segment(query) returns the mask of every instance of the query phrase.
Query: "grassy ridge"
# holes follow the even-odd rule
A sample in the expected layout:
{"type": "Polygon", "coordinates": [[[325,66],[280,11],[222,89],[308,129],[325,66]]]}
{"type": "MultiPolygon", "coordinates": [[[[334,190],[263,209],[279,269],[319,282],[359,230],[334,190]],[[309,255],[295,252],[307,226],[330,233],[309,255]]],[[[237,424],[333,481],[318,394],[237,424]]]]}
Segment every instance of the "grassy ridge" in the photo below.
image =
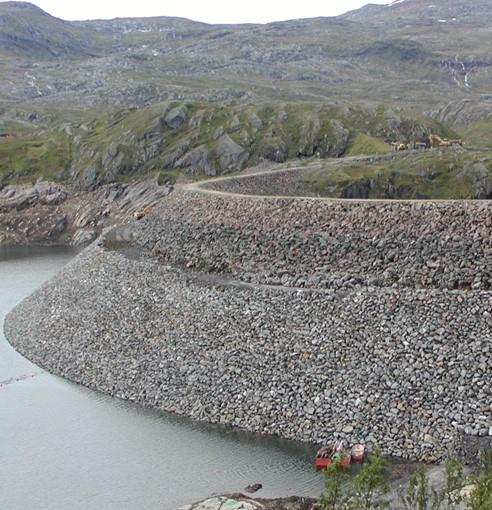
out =
{"type": "Polygon", "coordinates": [[[382,154],[387,152],[391,150],[391,146],[383,140],[378,138],[372,137],[364,133],[359,133],[355,138],[352,145],[347,154],[349,156],[382,154]]]}
{"type": "Polygon", "coordinates": [[[334,104],[269,102],[255,105],[247,104],[223,104],[192,102],[164,102],[147,107],[122,110],[115,113],[90,111],[44,111],[39,114],[49,119],[49,127],[37,132],[19,131],[17,138],[0,140],[0,182],[20,182],[41,177],[54,180],[79,181],[89,185],[120,180],[134,179],[164,170],[179,171],[197,177],[235,172],[265,160],[283,162],[292,158],[317,156],[323,158],[362,154],[380,154],[390,150],[389,141],[396,140],[408,141],[423,140],[433,131],[449,136],[450,130],[432,120],[409,115],[383,107],[369,108],[344,102],[334,104]],[[176,112],[180,112],[177,119],[169,120],[176,112]]]}
{"type": "Polygon", "coordinates": [[[29,182],[39,177],[48,180],[62,181],[70,179],[68,173],[72,161],[71,138],[63,133],[55,133],[51,132],[36,138],[0,140],[0,185],[9,182],[29,182]]]}
{"type": "Polygon", "coordinates": [[[330,166],[324,169],[311,171],[304,175],[304,183],[309,190],[321,196],[329,196],[343,198],[389,198],[412,199],[492,199],[492,152],[475,152],[453,149],[426,151],[413,151],[401,159],[389,162],[382,162],[371,164],[347,164],[340,167],[330,166]]]}
{"type": "Polygon", "coordinates": [[[464,130],[464,134],[467,140],[474,146],[482,147],[487,148],[492,148],[492,116],[474,123],[469,126],[464,130]]]}

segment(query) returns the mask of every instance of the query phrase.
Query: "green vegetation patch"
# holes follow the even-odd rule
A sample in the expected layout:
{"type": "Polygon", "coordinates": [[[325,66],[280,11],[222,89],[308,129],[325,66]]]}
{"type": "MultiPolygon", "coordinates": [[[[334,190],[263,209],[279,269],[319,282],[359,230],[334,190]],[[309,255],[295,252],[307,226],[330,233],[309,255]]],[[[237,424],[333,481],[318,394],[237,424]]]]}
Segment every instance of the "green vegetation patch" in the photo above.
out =
{"type": "MultiPolygon", "coordinates": [[[[50,119],[51,124],[42,131],[31,132],[10,140],[0,139],[0,174],[3,182],[17,182],[41,177],[56,180],[76,180],[89,187],[106,182],[135,180],[156,174],[162,169],[170,169],[198,178],[207,175],[232,173],[267,160],[282,163],[289,159],[320,157],[329,158],[361,154],[376,155],[391,151],[388,141],[399,140],[410,142],[425,139],[430,131],[445,135],[445,129],[432,120],[410,116],[384,107],[371,108],[346,102],[332,103],[290,103],[273,101],[252,104],[191,102],[158,102],[151,106],[107,111],[52,110],[36,112],[37,117],[50,119]]],[[[334,177],[316,176],[312,180],[320,194],[334,177]]],[[[353,179],[354,170],[348,169],[336,182],[342,184],[353,179]]]]}
{"type": "Polygon", "coordinates": [[[364,133],[360,133],[356,135],[356,136],[350,148],[347,153],[348,156],[367,155],[383,154],[388,152],[391,150],[391,146],[381,139],[373,137],[364,133]]]}
{"type": "Polygon", "coordinates": [[[488,148],[492,149],[492,117],[488,117],[488,118],[481,120],[470,125],[464,132],[465,137],[468,142],[468,145],[475,147],[479,147],[488,148]]]}
{"type": "Polygon", "coordinates": [[[63,133],[56,133],[52,132],[37,138],[22,138],[0,139],[0,183],[11,182],[21,183],[31,181],[39,177],[49,180],[63,181],[68,179],[72,158],[71,141],[70,137],[63,133]]]}
{"type": "Polygon", "coordinates": [[[388,199],[492,199],[492,153],[463,151],[450,148],[436,151],[415,151],[402,158],[372,163],[350,163],[340,166],[330,165],[322,169],[308,171],[303,178],[307,190],[318,195],[341,198],[388,199]]]}

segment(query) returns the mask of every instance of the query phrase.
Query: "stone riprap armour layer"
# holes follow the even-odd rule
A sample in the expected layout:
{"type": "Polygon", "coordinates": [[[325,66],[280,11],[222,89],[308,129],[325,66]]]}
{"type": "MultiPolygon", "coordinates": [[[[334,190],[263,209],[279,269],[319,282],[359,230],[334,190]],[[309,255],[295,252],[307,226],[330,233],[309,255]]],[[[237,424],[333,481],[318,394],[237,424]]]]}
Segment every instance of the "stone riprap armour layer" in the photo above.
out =
{"type": "Polygon", "coordinates": [[[108,394],[203,421],[224,424],[293,439],[323,443],[339,439],[354,442],[357,430],[365,442],[379,445],[384,453],[417,460],[436,461],[457,450],[465,437],[487,439],[492,423],[492,202],[409,203],[357,202],[224,196],[185,190],[173,193],[154,214],[120,231],[110,232],[72,261],[61,273],[17,307],[6,319],[6,336],[19,351],[49,371],[108,394]]]}

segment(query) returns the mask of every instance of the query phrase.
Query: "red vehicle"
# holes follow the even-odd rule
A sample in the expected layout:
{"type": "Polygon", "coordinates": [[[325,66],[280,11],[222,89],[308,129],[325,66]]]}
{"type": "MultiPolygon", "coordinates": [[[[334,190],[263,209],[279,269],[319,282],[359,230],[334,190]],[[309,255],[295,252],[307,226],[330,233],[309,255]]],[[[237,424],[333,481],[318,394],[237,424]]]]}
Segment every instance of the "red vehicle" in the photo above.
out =
{"type": "Polygon", "coordinates": [[[345,470],[349,468],[351,461],[351,456],[340,446],[332,445],[323,447],[317,452],[315,460],[315,467],[316,471],[320,471],[325,469],[334,464],[336,465],[338,469],[345,470]]]}
{"type": "Polygon", "coordinates": [[[365,447],[361,444],[356,444],[352,447],[351,452],[351,460],[352,462],[357,463],[363,462],[365,454],[365,447]]]}

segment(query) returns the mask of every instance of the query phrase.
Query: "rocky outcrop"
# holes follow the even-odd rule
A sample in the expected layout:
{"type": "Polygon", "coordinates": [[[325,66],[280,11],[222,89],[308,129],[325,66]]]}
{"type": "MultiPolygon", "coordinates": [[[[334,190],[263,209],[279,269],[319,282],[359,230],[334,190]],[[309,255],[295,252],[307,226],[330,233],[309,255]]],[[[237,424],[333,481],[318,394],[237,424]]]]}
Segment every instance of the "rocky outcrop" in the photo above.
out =
{"type": "MultiPolygon", "coordinates": [[[[444,123],[449,123],[461,125],[468,125],[481,120],[492,117],[492,99],[488,95],[477,100],[470,99],[468,98],[457,101],[453,101],[442,107],[438,111],[432,112],[432,115],[444,123]]],[[[471,138],[470,143],[472,145],[476,145],[475,141],[471,138]]]]}
{"type": "Polygon", "coordinates": [[[177,160],[174,166],[183,170],[187,173],[193,175],[198,175],[203,173],[207,176],[212,176],[242,169],[250,156],[249,152],[234,141],[229,135],[224,132],[222,128],[218,128],[214,137],[216,140],[212,145],[211,151],[208,145],[203,144],[190,150],[177,160]]]}
{"type": "Polygon", "coordinates": [[[247,151],[233,140],[229,135],[225,134],[217,141],[215,150],[218,160],[219,166],[222,172],[241,169],[249,157],[249,155],[247,151]]]}
{"type": "Polygon", "coordinates": [[[39,180],[34,185],[6,186],[0,191],[0,244],[61,244],[78,246],[90,243],[106,228],[115,224],[133,221],[135,212],[147,207],[156,208],[173,189],[167,186],[159,186],[154,180],[132,184],[124,184],[118,183],[102,186],[93,191],[80,191],[71,186],[64,186],[39,180]]]}
{"type": "Polygon", "coordinates": [[[281,163],[294,158],[337,158],[344,155],[357,144],[358,137],[367,132],[385,149],[384,140],[419,140],[432,130],[439,133],[442,128],[430,120],[412,119],[385,109],[375,109],[343,102],[335,104],[318,104],[274,103],[263,105],[228,104],[223,106],[201,102],[176,102],[166,101],[144,108],[131,108],[112,114],[97,116],[83,124],[79,122],[65,123],[61,127],[57,124],[46,130],[36,129],[36,139],[1,140],[0,164],[5,170],[0,176],[0,183],[15,183],[28,177],[34,180],[40,175],[64,182],[75,182],[82,190],[93,190],[99,186],[117,181],[135,180],[163,170],[178,170],[189,176],[213,176],[241,171],[250,166],[255,166],[266,160],[281,163]],[[11,167],[11,161],[16,161],[20,152],[29,155],[33,148],[47,157],[20,158],[14,171],[11,167]]]}
{"type": "Polygon", "coordinates": [[[188,152],[176,162],[176,167],[186,169],[190,174],[195,175],[199,174],[203,171],[208,176],[216,176],[216,171],[209,158],[209,148],[205,145],[201,145],[188,152]]]}
{"type": "Polygon", "coordinates": [[[287,145],[279,139],[274,139],[270,138],[263,141],[263,148],[261,152],[261,155],[264,159],[278,163],[282,163],[288,160],[289,154],[289,149],[287,145]]]}
{"type": "Polygon", "coordinates": [[[339,121],[335,120],[331,120],[330,125],[333,135],[330,139],[326,148],[328,153],[332,154],[336,157],[343,155],[347,148],[348,141],[349,137],[349,132],[339,121]]]}
{"type": "Polygon", "coordinates": [[[175,108],[169,111],[164,117],[164,122],[166,126],[172,129],[176,129],[182,126],[187,119],[187,109],[185,105],[180,105],[175,108]]]}
{"type": "Polygon", "coordinates": [[[42,205],[55,206],[61,204],[67,199],[69,192],[66,187],[58,184],[38,180],[34,185],[8,186],[3,187],[0,191],[0,213],[2,213],[13,210],[19,211],[37,205],[42,205]]]}

